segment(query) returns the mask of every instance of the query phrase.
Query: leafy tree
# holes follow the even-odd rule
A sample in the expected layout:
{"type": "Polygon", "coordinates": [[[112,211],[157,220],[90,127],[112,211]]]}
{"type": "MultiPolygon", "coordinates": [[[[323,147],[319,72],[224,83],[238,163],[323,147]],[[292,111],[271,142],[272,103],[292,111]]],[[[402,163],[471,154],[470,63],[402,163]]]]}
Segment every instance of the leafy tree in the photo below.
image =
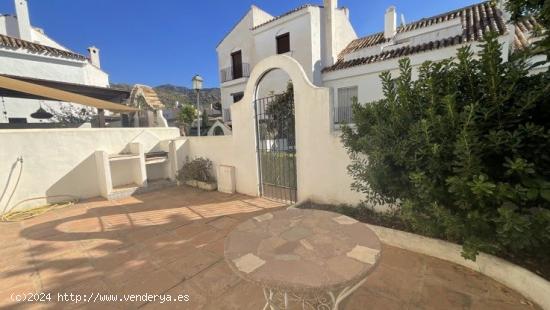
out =
{"type": "Polygon", "coordinates": [[[273,139],[282,139],[287,138],[289,141],[289,145],[294,145],[294,130],[295,122],[294,117],[293,84],[289,81],[287,85],[286,91],[281,94],[274,96],[272,101],[267,104],[265,112],[267,119],[265,119],[266,133],[273,139]]]}
{"type": "Polygon", "coordinates": [[[186,134],[188,135],[189,133],[190,128],[193,122],[197,119],[198,115],[198,110],[192,105],[188,104],[184,104],[181,108],[179,114],[178,120],[179,120],[181,126],[183,126],[186,134]]]}
{"type": "Polygon", "coordinates": [[[400,76],[393,80],[389,72],[381,73],[385,99],[364,105],[355,103],[353,109],[356,128],[344,128],[342,140],[353,158],[349,170],[355,181],[353,186],[366,194],[367,202],[372,204],[383,203],[396,205],[405,221],[417,232],[462,243],[464,257],[474,260],[479,251],[545,259],[550,250],[550,100],[545,88],[550,82],[549,72],[529,76],[525,59],[515,56],[508,62],[502,62],[501,51],[495,34],[486,36],[478,59],[468,47],[460,48],[456,58],[438,62],[426,62],[418,70],[418,80],[412,81],[412,68],[408,59],[400,60],[400,76]]]}
{"type": "Polygon", "coordinates": [[[543,29],[535,29],[537,35],[541,35],[543,39],[535,44],[536,48],[533,52],[545,54],[550,58],[550,37],[545,29],[550,31],[550,1],[546,0],[508,0],[506,3],[506,8],[511,14],[511,19],[514,21],[518,21],[528,16],[532,16],[541,24],[543,29]]]}

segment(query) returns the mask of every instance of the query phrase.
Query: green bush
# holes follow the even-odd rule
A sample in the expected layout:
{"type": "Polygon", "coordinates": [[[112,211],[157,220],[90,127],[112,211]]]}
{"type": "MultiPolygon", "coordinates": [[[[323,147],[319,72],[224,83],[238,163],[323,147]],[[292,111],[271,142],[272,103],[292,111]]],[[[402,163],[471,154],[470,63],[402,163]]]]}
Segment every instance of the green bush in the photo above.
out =
{"type": "Polygon", "coordinates": [[[550,251],[550,74],[529,75],[525,60],[513,54],[508,62],[503,62],[500,48],[495,35],[488,35],[477,58],[468,47],[460,49],[456,58],[440,62],[426,62],[418,70],[418,79],[412,81],[412,68],[408,59],[400,60],[400,76],[393,79],[388,71],[381,74],[385,99],[364,105],[354,104],[354,128],[344,128],[342,139],[352,158],[349,170],[354,179],[354,188],[365,193],[367,204],[397,204],[403,218],[416,232],[453,241],[463,244],[463,256],[474,260],[479,251],[496,254],[506,253],[515,257],[533,257],[544,258],[550,251]]]}
{"type": "Polygon", "coordinates": [[[214,182],[215,180],[211,173],[213,168],[213,164],[209,159],[201,158],[197,158],[192,161],[186,162],[178,174],[178,179],[181,181],[185,181],[194,180],[204,182],[214,182]]]}
{"type": "Polygon", "coordinates": [[[184,104],[181,108],[178,117],[179,124],[185,127],[186,134],[188,135],[189,133],[190,128],[192,124],[197,118],[199,114],[197,109],[192,105],[188,104],[184,104]]]}

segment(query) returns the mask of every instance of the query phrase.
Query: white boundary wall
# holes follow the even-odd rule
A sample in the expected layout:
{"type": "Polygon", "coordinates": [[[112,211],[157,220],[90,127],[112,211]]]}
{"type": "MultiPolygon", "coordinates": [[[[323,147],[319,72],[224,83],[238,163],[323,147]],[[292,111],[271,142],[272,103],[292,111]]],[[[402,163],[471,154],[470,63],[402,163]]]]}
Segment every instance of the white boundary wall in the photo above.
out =
{"type": "Polygon", "coordinates": [[[257,163],[254,112],[253,103],[256,98],[256,87],[266,73],[274,69],[281,69],[287,73],[294,85],[297,161],[297,175],[298,201],[310,200],[321,203],[342,203],[355,204],[361,201],[362,195],[351,190],[352,179],[346,171],[350,161],[349,156],[340,141],[340,137],[332,132],[332,125],[329,88],[315,87],[309,80],[303,69],[297,61],[287,55],[276,55],[264,59],[255,66],[247,83],[243,99],[231,106],[233,136],[203,137],[187,137],[185,149],[189,159],[203,157],[211,159],[216,167],[220,165],[235,166],[237,192],[257,196],[259,192],[259,183],[257,163]]]}
{"type": "MultiPolygon", "coordinates": [[[[161,141],[174,139],[179,137],[179,130],[175,128],[103,128],[99,129],[46,129],[0,130],[0,214],[8,210],[16,204],[27,199],[41,197],[48,197],[23,203],[18,207],[25,208],[68,200],[64,197],[58,195],[68,195],[84,198],[100,196],[101,192],[98,180],[98,168],[94,154],[98,151],[104,151],[108,154],[116,154],[126,150],[130,142],[138,142],[142,144],[145,152],[160,150],[161,141]],[[22,157],[22,163],[16,159],[22,157]]],[[[181,164],[185,158],[183,152],[178,151],[178,160],[181,164]]]]}

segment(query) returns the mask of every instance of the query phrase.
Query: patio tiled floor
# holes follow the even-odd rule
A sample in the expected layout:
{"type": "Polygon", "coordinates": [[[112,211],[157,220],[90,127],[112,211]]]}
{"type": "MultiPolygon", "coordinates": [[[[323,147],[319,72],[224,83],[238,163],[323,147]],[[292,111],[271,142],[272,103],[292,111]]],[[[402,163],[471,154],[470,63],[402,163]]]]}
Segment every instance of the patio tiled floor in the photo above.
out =
{"type": "MultiPolygon", "coordinates": [[[[39,308],[44,309],[76,308],[119,309],[141,308],[146,309],[262,309],[263,297],[261,290],[235,276],[223,260],[224,238],[236,224],[252,216],[282,206],[267,200],[240,195],[228,195],[215,192],[206,192],[184,187],[178,187],[117,201],[94,200],[56,211],[19,223],[0,223],[0,307],[15,309],[39,308]],[[188,294],[191,301],[183,303],[136,302],[86,303],[57,302],[58,292],[86,295],[97,294],[169,294],[174,297],[180,294],[188,294]],[[52,292],[52,303],[18,303],[11,300],[12,293],[52,292]]],[[[437,259],[391,247],[385,246],[381,264],[364,285],[346,301],[345,309],[535,309],[532,305],[515,292],[475,272],[437,259]]]]}

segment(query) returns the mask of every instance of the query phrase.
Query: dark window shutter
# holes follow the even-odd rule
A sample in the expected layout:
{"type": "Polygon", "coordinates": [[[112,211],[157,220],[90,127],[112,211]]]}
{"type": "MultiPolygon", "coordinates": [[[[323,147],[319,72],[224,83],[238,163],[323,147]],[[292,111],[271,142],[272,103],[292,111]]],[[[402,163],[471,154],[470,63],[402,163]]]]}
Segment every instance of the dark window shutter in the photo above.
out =
{"type": "Polygon", "coordinates": [[[290,51],[290,35],[289,33],[285,33],[276,37],[277,50],[277,54],[282,54],[290,51]]]}
{"type": "Polygon", "coordinates": [[[243,76],[242,59],[242,53],[240,50],[231,54],[232,62],[232,78],[235,79],[241,78],[243,76]]]}

